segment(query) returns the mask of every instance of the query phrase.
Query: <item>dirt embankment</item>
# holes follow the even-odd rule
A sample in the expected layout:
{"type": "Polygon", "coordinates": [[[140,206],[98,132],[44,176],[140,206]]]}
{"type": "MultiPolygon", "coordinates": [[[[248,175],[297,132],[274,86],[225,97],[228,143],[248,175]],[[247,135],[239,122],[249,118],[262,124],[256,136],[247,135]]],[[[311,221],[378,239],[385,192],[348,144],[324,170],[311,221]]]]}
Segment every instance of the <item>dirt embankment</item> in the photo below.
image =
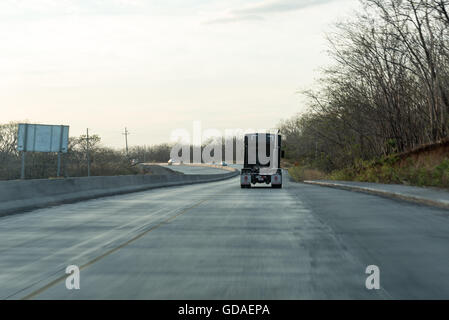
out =
{"type": "Polygon", "coordinates": [[[425,145],[414,149],[413,150],[396,155],[399,161],[398,163],[399,167],[408,166],[412,164],[416,167],[427,168],[435,167],[441,164],[445,160],[449,159],[449,137],[437,143],[425,145]]]}
{"type": "Polygon", "coordinates": [[[404,153],[397,154],[371,161],[364,161],[357,163],[351,168],[344,169],[331,174],[331,178],[335,180],[352,180],[366,182],[373,182],[399,184],[422,186],[429,186],[445,188],[449,188],[449,138],[437,143],[425,145],[404,153]]]}
{"type": "Polygon", "coordinates": [[[421,146],[410,151],[381,158],[368,161],[358,161],[349,167],[326,174],[312,168],[304,167],[299,165],[291,167],[289,171],[291,176],[297,181],[326,179],[331,180],[354,181],[383,183],[412,185],[421,186],[430,186],[444,188],[449,188],[449,138],[436,143],[421,146]]]}

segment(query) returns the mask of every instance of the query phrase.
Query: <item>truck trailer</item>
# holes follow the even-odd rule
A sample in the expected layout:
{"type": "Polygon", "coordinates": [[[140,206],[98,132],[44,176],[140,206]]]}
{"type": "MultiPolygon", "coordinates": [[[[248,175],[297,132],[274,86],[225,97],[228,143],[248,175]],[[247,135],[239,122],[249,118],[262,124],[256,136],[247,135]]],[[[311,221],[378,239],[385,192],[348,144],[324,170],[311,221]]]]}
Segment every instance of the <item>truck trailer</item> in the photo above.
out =
{"type": "Polygon", "coordinates": [[[281,135],[275,134],[253,133],[255,134],[246,134],[244,138],[244,165],[241,171],[241,188],[251,188],[252,185],[261,184],[271,185],[272,188],[282,188],[282,172],[280,165],[282,153],[281,149],[282,139],[281,135]]]}

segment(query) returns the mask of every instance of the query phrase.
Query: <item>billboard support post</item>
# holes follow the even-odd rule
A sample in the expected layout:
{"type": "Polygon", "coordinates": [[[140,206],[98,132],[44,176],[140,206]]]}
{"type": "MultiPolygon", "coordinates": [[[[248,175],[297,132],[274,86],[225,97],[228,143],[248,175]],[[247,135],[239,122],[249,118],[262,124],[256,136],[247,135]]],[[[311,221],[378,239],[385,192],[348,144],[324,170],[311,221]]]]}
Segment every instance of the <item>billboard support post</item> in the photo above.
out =
{"type": "Polygon", "coordinates": [[[25,125],[24,129],[23,144],[22,158],[21,173],[21,179],[24,180],[25,178],[25,169],[26,151],[28,131],[28,125],[25,125]]]}
{"type": "Polygon", "coordinates": [[[21,178],[22,180],[25,179],[25,165],[26,151],[22,151],[22,156],[21,173],[21,178]]]}
{"type": "Polygon", "coordinates": [[[63,145],[63,135],[64,129],[62,125],[61,124],[60,129],[59,146],[58,156],[57,161],[57,177],[60,177],[61,167],[61,156],[62,156],[61,152],[63,145]]]}
{"type": "Polygon", "coordinates": [[[60,177],[61,165],[61,152],[58,152],[57,165],[57,177],[60,177]]]}

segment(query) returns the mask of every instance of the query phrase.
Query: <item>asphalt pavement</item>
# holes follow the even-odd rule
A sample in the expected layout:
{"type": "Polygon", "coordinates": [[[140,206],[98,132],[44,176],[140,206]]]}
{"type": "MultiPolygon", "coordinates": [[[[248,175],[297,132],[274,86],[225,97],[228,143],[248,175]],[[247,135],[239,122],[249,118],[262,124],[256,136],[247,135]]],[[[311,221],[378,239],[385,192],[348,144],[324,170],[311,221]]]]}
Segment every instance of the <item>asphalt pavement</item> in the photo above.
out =
{"type": "Polygon", "coordinates": [[[226,170],[214,167],[201,166],[187,165],[181,165],[175,164],[177,165],[162,165],[163,167],[171,169],[171,170],[180,172],[184,174],[222,174],[227,172],[226,170]]]}
{"type": "Polygon", "coordinates": [[[314,299],[449,299],[449,211],[373,195],[284,181],[284,189],[263,188],[241,189],[238,177],[219,182],[158,189],[58,206],[0,218],[0,298],[9,299],[314,299]],[[65,285],[65,268],[69,265],[80,266],[80,290],[68,290],[65,285]],[[365,287],[366,269],[370,265],[379,266],[381,289],[369,290],[365,287]]]}

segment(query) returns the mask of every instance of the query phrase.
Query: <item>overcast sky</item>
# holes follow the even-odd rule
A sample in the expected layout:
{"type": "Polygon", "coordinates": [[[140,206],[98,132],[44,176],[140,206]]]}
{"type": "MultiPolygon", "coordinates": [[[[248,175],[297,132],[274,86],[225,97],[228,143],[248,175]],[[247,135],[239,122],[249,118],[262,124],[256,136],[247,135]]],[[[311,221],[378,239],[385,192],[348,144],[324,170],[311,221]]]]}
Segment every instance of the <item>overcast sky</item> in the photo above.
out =
{"type": "Polygon", "coordinates": [[[131,133],[129,139],[130,145],[148,145],[169,141],[171,131],[178,128],[191,130],[193,121],[200,120],[204,129],[211,128],[274,128],[281,119],[290,117],[303,109],[302,98],[295,92],[312,87],[321,67],[327,64],[325,33],[340,17],[347,17],[358,4],[358,0],[0,0],[0,123],[26,120],[33,123],[70,125],[70,135],[80,135],[89,127],[91,132],[100,134],[105,145],[122,148],[125,142],[121,133],[126,125],[131,133]]]}

